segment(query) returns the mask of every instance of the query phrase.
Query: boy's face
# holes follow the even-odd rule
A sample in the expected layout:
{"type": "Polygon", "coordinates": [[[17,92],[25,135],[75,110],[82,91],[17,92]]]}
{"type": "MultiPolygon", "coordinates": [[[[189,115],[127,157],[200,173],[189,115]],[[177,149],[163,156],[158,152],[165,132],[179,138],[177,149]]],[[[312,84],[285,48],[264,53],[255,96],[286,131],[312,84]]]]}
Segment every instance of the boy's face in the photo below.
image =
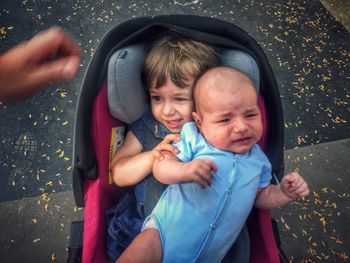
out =
{"type": "Polygon", "coordinates": [[[198,112],[194,112],[193,116],[204,137],[214,146],[222,150],[229,151],[240,154],[248,152],[252,148],[254,144],[258,142],[262,135],[263,129],[260,111],[257,102],[257,97],[254,88],[247,82],[243,82],[238,87],[234,87],[232,83],[226,82],[212,88],[206,89],[206,92],[199,92],[198,97],[198,112]]]}
{"type": "Polygon", "coordinates": [[[172,133],[179,133],[183,125],[187,122],[192,120],[192,112],[194,108],[192,91],[193,87],[193,80],[188,82],[188,87],[184,88],[177,87],[168,77],[165,84],[157,89],[153,88],[150,89],[151,105],[152,112],[156,120],[157,120],[169,129],[172,133]]]}

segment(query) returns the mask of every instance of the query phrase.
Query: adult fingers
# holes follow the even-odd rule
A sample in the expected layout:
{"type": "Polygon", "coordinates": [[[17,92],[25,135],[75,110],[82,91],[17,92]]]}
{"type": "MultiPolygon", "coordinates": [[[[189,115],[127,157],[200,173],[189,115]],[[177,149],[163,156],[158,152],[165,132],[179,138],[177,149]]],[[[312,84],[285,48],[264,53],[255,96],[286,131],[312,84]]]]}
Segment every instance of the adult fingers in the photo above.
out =
{"type": "Polygon", "coordinates": [[[38,61],[50,60],[60,56],[76,56],[80,57],[80,48],[77,42],[67,33],[59,27],[53,27],[45,31],[39,33],[26,43],[26,48],[31,51],[26,56],[32,58],[38,61]]]}
{"type": "Polygon", "coordinates": [[[47,63],[45,63],[38,67],[33,69],[30,73],[27,78],[27,83],[28,87],[32,87],[34,89],[38,89],[45,86],[68,80],[74,77],[78,69],[80,61],[79,57],[74,56],[72,57],[67,57],[63,58],[47,63]]]}

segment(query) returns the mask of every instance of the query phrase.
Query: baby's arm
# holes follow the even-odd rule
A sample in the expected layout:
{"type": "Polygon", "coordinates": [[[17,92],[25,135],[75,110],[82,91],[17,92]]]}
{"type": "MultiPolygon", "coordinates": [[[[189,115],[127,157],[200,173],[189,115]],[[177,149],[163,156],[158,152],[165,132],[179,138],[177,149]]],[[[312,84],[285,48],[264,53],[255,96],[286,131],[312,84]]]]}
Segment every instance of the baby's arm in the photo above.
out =
{"type": "Polygon", "coordinates": [[[156,159],[153,164],[153,173],[157,180],[165,184],[172,184],[186,182],[193,182],[197,183],[200,187],[204,188],[211,185],[211,172],[214,171],[214,173],[217,169],[213,161],[209,159],[195,159],[189,162],[184,163],[177,159],[173,154],[169,153],[164,153],[164,157],[162,160],[156,159]]]}
{"type": "Polygon", "coordinates": [[[179,135],[174,134],[170,134],[166,136],[162,142],[157,145],[154,149],[150,151],[142,152],[142,146],[138,140],[132,132],[128,132],[124,142],[120,149],[116,153],[113,158],[111,165],[111,169],[114,183],[120,186],[125,186],[134,185],[138,183],[144,179],[152,170],[153,162],[155,158],[162,158],[162,151],[176,152],[176,148],[170,143],[179,139],[179,135]]]}
{"type": "Polygon", "coordinates": [[[284,176],[280,184],[276,185],[270,185],[259,192],[257,197],[255,201],[255,205],[257,208],[268,209],[276,208],[284,205],[300,197],[307,196],[309,193],[309,189],[307,184],[303,178],[296,172],[292,172],[284,176]]]}

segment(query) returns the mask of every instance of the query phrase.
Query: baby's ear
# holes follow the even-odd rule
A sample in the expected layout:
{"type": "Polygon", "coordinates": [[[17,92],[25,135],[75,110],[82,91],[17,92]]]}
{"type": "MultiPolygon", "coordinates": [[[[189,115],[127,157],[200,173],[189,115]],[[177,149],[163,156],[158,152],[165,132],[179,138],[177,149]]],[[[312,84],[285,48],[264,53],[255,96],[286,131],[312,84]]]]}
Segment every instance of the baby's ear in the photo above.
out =
{"type": "Polygon", "coordinates": [[[195,121],[198,128],[201,129],[202,122],[201,121],[200,114],[199,114],[196,112],[192,112],[192,116],[195,121]]]}

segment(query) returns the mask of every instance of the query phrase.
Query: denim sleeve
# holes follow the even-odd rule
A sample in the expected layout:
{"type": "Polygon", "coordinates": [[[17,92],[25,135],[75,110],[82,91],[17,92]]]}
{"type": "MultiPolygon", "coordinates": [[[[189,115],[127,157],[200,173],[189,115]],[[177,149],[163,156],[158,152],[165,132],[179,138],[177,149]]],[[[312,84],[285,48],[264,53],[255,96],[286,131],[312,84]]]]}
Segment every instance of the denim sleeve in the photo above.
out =
{"type": "Polygon", "coordinates": [[[145,131],[146,127],[144,122],[143,122],[142,118],[140,118],[129,126],[129,132],[130,130],[139,141],[143,147],[144,148],[146,142],[145,135],[145,131]]]}

